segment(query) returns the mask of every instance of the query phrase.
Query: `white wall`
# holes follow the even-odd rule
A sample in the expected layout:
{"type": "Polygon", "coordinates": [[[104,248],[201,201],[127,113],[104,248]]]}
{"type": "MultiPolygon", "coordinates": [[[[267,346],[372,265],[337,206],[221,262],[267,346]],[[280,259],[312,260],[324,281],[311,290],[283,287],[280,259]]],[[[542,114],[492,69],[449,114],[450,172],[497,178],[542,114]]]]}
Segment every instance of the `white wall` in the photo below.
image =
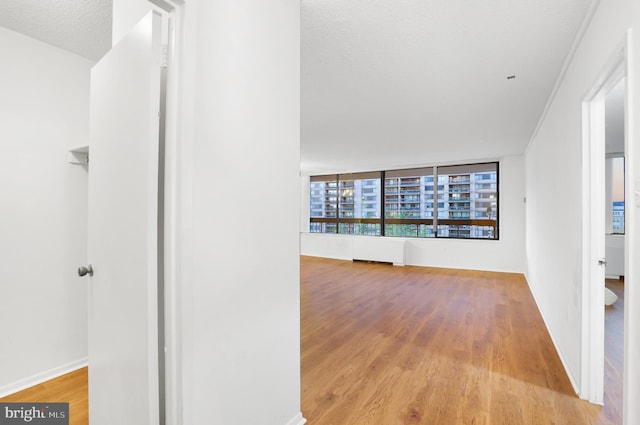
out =
{"type": "MultiPolygon", "coordinates": [[[[184,423],[299,425],[304,421],[300,412],[299,261],[298,231],[299,211],[299,63],[299,2],[288,0],[265,2],[260,0],[236,1],[188,0],[185,5],[178,149],[176,153],[178,219],[175,245],[179,274],[181,381],[184,423]]],[[[141,12],[141,0],[132,3],[120,1],[114,4],[114,40],[118,37],[124,22],[133,22],[141,12]]]]}
{"type": "Polygon", "coordinates": [[[184,43],[194,47],[188,66],[193,66],[195,110],[193,118],[193,233],[192,281],[187,283],[192,297],[185,300],[185,327],[191,331],[184,339],[185,372],[183,385],[193,393],[184,400],[186,423],[200,423],[286,425],[300,417],[299,294],[298,220],[299,214],[299,42],[299,2],[286,0],[271,2],[256,0],[237,2],[203,0],[197,2],[197,10],[188,8],[185,26],[196,30],[187,36],[184,43]]]}
{"type": "MultiPolygon", "coordinates": [[[[447,239],[443,238],[433,239],[406,238],[405,265],[409,265],[523,273],[525,269],[524,240],[525,214],[524,193],[524,162],[522,156],[513,156],[500,159],[500,240],[496,241],[447,239]]],[[[302,201],[303,205],[302,210],[304,215],[301,221],[301,254],[306,255],[318,256],[341,259],[350,259],[352,237],[343,235],[308,234],[309,208],[309,177],[302,177],[303,196],[302,201]]]]}
{"type": "Polygon", "coordinates": [[[624,252],[624,235],[614,234],[607,234],[605,237],[605,257],[607,261],[606,268],[606,278],[619,278],[620,276],[624,276],[625,263],[624,252]]]}
{"type": "MultiPolygon", "coordinates": [[[[640,106],[639,87],[632,82],[638,78],[637,58],[640,58],[640,9],[636,0],[602,0],[560,84],[537,133],[531,142],[526,153],[527,239],[528,281],[569,374],[577,387],[581,384],[581,299],[582,278],[582,133],[581,106],[583,98],[594,85],[600,73],[626,35],[626,29],[634,29],[630,81],[631,93],[630,102],[640,106]]],[[[628,328],[625,342],[634,348],[632,357],[627,357],[628,374],[625,378],[627,410],[626,424],[639,423],[638,408],[635,401],[639,399],[638,386],[640,382],[638,363],[640,350],[638,344],[639,306],[638,281],[639,271],[635,265],[628,267],[625,281],[628,291],[626,308],[628,328]]],[[[638,235],[638,213],[636,208],[629,208],[628,226],[627,236],[636,252],[629,252],[630,258],[637,258],[640,246],[638,235]]],[[[628,171],[638,179],[637,168],[640,164],[639,154],[627,151],[629,162],[628,171]]],[[[640,122],[637,108],[629,123],[631,127],[640,122]]],[[[631,139],[633,145],[637,144],[637,136],[631,139]]]]}
{"type": "Polygon", "coordinates": [[[0,76],[0,200],[0,322],[2,326],[0,357],[0,394],[7,393],[81,365],[87,360],[86,282],[76,276],[76,269],[86,261],[87,172],[82,166],[69,164],[67,160],[68,147],[86,144],[88,140],[89,70],[92,64],[88,60],[10,31],[0,28],[0,50],[3,54],[0,76]]]}

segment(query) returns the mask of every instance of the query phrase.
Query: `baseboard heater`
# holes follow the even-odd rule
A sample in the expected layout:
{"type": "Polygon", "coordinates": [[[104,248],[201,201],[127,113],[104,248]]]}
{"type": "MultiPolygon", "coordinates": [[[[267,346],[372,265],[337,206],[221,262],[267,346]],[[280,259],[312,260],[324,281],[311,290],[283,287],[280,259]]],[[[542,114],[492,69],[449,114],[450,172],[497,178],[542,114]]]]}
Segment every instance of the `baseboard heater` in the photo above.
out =
{"type": "Polygon", "coordinates": [[[406,241],[401,239],[382,237],[354,237],[353,242],[353,252],[352,257],[354,261],[364,261],[390,263],[399,266],[404,266],[405,262],[405,249],[406,241]]]}

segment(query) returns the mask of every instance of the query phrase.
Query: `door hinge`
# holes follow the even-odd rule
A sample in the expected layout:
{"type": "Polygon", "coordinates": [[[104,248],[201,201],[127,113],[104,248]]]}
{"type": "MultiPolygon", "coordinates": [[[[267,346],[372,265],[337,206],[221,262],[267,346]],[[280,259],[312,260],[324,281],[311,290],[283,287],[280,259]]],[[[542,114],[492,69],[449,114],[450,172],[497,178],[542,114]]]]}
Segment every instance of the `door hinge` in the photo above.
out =
{"type": "Polygon", "coordinates": [[[163,68],[167,68],[168,66],[168,46],[163,46],[162,51],[162,66],[163,68]]]}
{"type": "Polygon", "coordinates": [[[602,266],[606,266],[607,262],[605,258],[600,258],[602,259],[598,259],[598,265],[602,266]]]}

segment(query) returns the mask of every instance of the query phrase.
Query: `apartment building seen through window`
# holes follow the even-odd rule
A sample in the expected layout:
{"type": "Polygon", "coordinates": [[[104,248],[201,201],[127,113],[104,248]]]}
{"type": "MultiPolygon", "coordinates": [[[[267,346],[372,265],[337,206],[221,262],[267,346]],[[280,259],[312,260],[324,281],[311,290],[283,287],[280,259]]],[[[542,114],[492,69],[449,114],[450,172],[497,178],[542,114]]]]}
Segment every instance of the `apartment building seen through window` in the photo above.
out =
{"type": "Polygon", "coordinates": [[[499,175],[497,162],[475,164],[439,166],[375,172],[314,176],[310,177],[310,233],[333,233],[359,235],[480,239],[498,239],[498,216],[499,175]]]}

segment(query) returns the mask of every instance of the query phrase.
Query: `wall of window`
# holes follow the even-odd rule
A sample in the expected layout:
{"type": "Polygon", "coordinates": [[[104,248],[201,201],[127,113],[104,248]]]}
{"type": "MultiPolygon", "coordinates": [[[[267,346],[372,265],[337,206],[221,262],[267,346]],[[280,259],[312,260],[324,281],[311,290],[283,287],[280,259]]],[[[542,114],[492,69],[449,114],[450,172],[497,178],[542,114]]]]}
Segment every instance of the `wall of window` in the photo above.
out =
{"type": "Polygon", "coordinates": [[[314,176],[310,177],[310,233],[333,233],[380,236],[382,232],[381,223],[381,172],[368,172],[336,175],[314,176]]]}
{"type": "MultiPolygon", "coordinates": [[[[434,212],[438,210],[435,206],[434,184],[435,178],[433,167],[388,171],[384,173],[385,189],[384,195],[385,219],[385,236],[426,237],[435,237],[433,222],[434,212]]],[[[440,185],[438,185],[438,194],[440,191],[440,185]]],[[[438,195],[438,201],[442,200],[438,195]]]]}
{"type": "Polygon", "coordinates": [[[365,173],[317,176],[310,177],[310,232],[384,236],[431,238],[498,239],[498,162],[489,163],[418,168],[365,173]]]}

